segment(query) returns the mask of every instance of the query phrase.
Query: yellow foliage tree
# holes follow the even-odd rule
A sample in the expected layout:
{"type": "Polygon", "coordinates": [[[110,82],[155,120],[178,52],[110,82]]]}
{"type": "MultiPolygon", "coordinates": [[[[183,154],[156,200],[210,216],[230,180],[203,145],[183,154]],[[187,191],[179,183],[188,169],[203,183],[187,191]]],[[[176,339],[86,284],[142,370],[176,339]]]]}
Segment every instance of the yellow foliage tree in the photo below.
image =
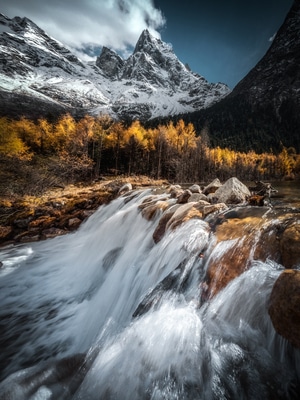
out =
{"type": "Polygon", "coordinates": [[[31,159],[31,154],[28,147],[24,142],[19,136],[19,132],[15,128],[15,124],[3,116],[0,120],[0,153],[5,156],[12,157],[16,157],[20,159],[31,159]]]}

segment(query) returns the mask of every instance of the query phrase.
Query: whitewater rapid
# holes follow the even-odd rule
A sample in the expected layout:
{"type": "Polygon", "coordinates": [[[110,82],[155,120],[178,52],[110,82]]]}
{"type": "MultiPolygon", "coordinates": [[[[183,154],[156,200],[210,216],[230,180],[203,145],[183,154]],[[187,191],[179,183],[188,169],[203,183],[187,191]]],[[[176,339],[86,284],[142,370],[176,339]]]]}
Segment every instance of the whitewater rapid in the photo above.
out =
{"type": "Polygon", "coordinates": [[[194,219],[167,233],[159,243],[155,244],[152,237],[160,215],[150,221],[142,217],[138,206],[152,191],[144,190],[114,200],[111,204],[103,206],[84,223],[77,232],[42,242],[6,248],[0,252],[3,267],[0,271],[0,400],[33,399],[109,399],[113,400],[212,399],[299,399],[300,353],[275,332],[267,311],[269,297],[274,283],[284,267],[273,262],[252,262],[250,268],[209,301],[203,300],[202,283],[215,239],[206,221],[194,219]],[[207,256],[200,257],[204,248],[207,256]]]}

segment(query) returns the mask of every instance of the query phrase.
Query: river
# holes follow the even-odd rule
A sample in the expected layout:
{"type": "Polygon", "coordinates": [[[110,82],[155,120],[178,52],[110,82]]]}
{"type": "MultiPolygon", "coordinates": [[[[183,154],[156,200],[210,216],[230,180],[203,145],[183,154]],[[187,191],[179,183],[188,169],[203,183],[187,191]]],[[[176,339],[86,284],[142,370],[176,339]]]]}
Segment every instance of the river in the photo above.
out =
{"type": "MultiPolygon", "coordinates": [[[[298,399],[300,386],[300,352],[275,332],[267,310],[269,296],[275,281],[284,267],[272,261],[250,260],[251,266],[209,301],[202,301],[202,284],[210,257],[199,257],[204,248],[209,255],[215,239],[205,220],[193,219],[166,234],[156,245],[152,238],[158,219],[146,220],[137,206],[152,192],[148,189],[136,192],[131,197],[121,197],[102,207],[83,224],[77,232],[42,242],[4,248],[0,251],[0,259],[3,264],[0,275],[0,400],[92,399],[107,400],[155,400],[298,399]]],[[[286,182],[272,200],[274,208],[299,207],[300,187],[286,182]]]]}

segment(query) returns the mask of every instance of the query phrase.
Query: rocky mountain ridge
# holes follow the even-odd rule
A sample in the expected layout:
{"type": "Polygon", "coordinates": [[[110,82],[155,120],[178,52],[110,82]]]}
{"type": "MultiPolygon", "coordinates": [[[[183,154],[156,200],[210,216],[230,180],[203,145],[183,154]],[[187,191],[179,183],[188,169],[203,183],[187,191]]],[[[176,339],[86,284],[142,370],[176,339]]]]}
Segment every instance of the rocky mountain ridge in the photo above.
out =
{"type": "Polygon", "coordinates": [[[148,120],[155,117],[173,115],[184,112],[189,112],[207,107],[227,95],[230,91],[226,85],[221,83],[213,84],[209,83],[201,76],[191,71],[178,59],[169,45],[151,35],[147,30],[143,31],[131,56],[125,60],[112,50],[104,47],[95,62],[83,62],[62,44],[50,36],[29,19],[17,17],[12,19],[0,14],[0,104],[1,114],[13,116],[25,115],[30,117],[67,112],[77,115],[88,113],[95,115],[102,113],[118,118],[148,120]]]}

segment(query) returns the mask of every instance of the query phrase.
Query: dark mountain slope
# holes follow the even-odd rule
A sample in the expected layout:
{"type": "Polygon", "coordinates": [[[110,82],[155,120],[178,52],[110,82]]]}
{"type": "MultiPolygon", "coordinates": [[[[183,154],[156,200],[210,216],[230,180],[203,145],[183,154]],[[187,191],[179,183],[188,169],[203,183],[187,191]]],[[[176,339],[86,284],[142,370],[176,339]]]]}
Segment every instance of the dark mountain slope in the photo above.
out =
{"type": "Polygon", "coordinates": [[[186,120],[193,122],[198,132],[207,126],[212,145],[226,146],[238,150],[247,150],[252,149],[259,151],[279,150],[283,145],[287,147],[293,146],[300,153],[300,0],[296,0],[279,30],[271,46],[264,57],[260,61],[234,89],[228,96],[210,108],[182,116],[186,120]]]}

